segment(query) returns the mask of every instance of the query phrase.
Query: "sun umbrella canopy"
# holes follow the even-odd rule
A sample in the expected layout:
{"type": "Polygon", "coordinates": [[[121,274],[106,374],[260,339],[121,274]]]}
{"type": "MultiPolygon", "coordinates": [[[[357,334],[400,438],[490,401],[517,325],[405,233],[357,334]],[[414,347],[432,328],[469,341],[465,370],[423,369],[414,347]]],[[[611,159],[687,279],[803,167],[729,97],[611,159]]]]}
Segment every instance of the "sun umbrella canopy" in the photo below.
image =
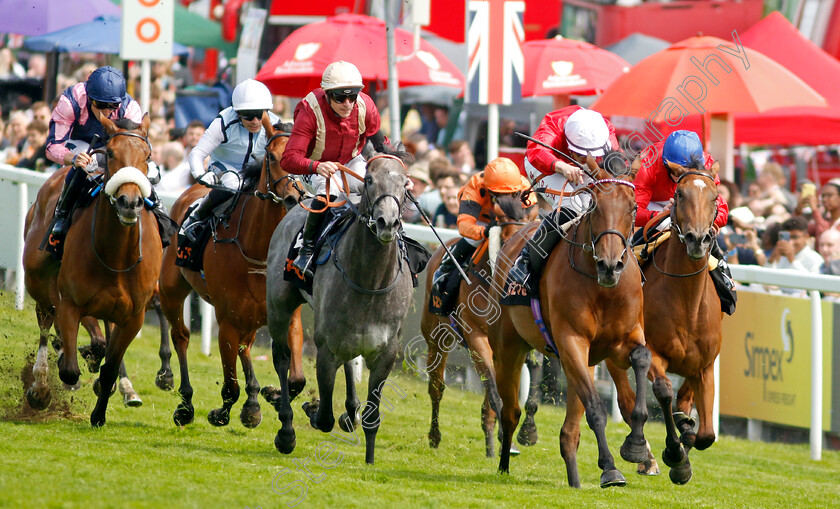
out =
{"type": "MultiPolygon", "coordinates": [[[[369,16],[350,14],[341,14],[320,22],[308,24],[294,31],[280,44],[255,78],[266,84],[273,93],[296,97],[302,97],[320,85],[321,75],[328,64],[340,60],[346,60],[356,65],[365,81],[380,83],[380,88],[387,83],[388,73],[385,22],[369,16]]],[[[453,63],[429,43],[421,39],[419,50],[413,54],[413,33],[397,28],[395,32],[399,86],[437,85],[462,89],[465,84],[464,75],[453,63]]]]}
{"type": "Polygon", "coordinates": [[[715,37],[699,36],[681,41],[641,61],[613,83],[591,107],[606,115],[620,115],[647,118],[651,121],[669,121],[673,126],[686,116],[708,112],[717,113],[761,112],[774,108],[790,106],[805,106],[826,107],[825,99],[799,78],[773,60],[758,52],[715,37]]]}
{"type": "Polygon", "coordinates": [[[669,42],[659,38],[639,33],[633,33],[615,43],[604,48],[605,49],[620,56],[632,65],[634,65],[649,56],[670,46],[669,42]]]}
{"type": "MultiPolygon", "coordinates": [[[[121,35],[121,18],[117,16],[102,16],[90,21],[69,27],[47,34],[25,38],[23,46],[29,50],[45,52],[86,52],[110,54],[116,54],[120,53],[121,35]]],[[[188,49],[181,44],[173,43],[173,54],[177,55],[188,54],[188,49]]]]}
{"type": "Polygon", "coordinates": [[[108,0],[74,0],[70,1],[44,0],[0,0],[0,33],[7,33],[27,35],[40,35],[45,34],[90,21],[99,16],[120,14],[120,8],[108,0]]]}
{"type": "Polygon", "coordinates": [[[629,69],[630,64],[617,55],[588,43],[564,38],[559,36],[551,39],[528,41],[522,47],[526,71],[522,87],[522,97],[549,95],[591,95],[601,93],[614,81],[629,69]]]}

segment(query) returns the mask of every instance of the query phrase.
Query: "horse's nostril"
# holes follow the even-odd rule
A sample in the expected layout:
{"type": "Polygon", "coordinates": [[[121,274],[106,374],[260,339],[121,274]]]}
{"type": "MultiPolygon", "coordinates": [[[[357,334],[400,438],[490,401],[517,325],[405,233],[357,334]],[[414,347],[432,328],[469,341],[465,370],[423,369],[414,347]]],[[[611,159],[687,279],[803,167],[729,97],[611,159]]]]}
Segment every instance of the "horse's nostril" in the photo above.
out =
{"type": "Polygon", "coordinates": [[[386,220],[382,217],[381,216],[376,219],[376,227],[378,231],[383,231],[386,227],[386,220]]]}
{"type": "Polygon", "coordinates": [[[624,267],[624,263],[620,261],[615,265],[614,270],[617,274],[618,273],[622,272],[624,267]]]}

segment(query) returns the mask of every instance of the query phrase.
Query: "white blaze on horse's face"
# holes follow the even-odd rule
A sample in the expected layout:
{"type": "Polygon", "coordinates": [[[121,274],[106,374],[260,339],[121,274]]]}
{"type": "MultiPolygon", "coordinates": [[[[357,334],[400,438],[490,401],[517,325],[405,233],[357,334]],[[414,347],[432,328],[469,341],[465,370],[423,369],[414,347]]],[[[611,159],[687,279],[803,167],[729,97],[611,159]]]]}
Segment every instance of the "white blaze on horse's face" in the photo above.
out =
{"type": "Polygon", "coordinates": [[[717,190],[711,175],[695,173],[683,176],[678,184],[677,191],[675,195],[675,212],[676,222],[675,226],[681,240],[685,244],[688,256],[693,259],[699,259],[705,257],[711,247],[715,235],[713,224],[717,209],[716,201],[717,195],[717,190]]]}

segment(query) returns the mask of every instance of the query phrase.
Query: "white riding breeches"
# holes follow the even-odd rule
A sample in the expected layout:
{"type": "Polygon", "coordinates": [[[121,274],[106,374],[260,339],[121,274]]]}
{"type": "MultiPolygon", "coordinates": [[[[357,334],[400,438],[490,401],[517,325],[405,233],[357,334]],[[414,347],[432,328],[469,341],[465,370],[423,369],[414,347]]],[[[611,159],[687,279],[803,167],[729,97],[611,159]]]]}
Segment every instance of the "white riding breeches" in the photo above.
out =
{"type": "MultiPolygon", "coordinates": [[[[574,196],[568,196],[573,192],[584,185],[578,185],[570,184],[562,174],[555,174],[543,177],[536,187],[543,187],[557,191],[563,190],[566,194],[561,201],[559,196],[547,193],[541,195],[555,210],[560,206],[571,209],[579,214],[585,211],[589,208],[591,197],[589,193],[580,193],[574,196]]],[[[537,169],[526,159],[524,164],[527,175],[531,182],[544,175],[537,169]]],[[[587,177],[584,178],[588,181],[592,180],[587,177]]]]}

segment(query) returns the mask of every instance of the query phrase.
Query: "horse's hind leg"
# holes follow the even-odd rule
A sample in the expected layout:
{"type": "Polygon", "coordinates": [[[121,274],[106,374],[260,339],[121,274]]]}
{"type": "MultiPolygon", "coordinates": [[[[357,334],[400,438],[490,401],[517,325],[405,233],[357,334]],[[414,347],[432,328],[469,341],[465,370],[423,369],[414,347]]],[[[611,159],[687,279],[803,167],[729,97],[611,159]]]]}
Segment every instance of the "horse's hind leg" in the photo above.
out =
{"type": "MultiPolygon", "coordinates": [[[[324,432],[330,432],[334,428],[335,422],[332,406],[332,399],[338,365],[334,356],[329,351],[325,344],[323,347],[318,348],[318,352],[316,360],[316,369],[319,393],[319,400],[316,404],[304,403],[303,408],[304,412],[309,416],[311,426],[324,432]]],[[[316,344],[322,343],[316,339],[316,344]]]]}
{"type": "Polygon", "coordinates": [[[226,426],[229,422],[231,408],[239,398],[240,390],[237,378],[236,365],[240,342],[239,333],[227,320],[223,320],[219,325],[218,339],[223,373],[223,383],[221,393],[223,401],[222,407],[210,411],[207,418],[211,425],[218,426],[226,426]]]}
{"type": "Polygon", "coordinates": [[[520,345],[510,345],[506,342],[503,346],[505,350],[500,352],[494,351],[493,356],[496,375],[496,384],[501,403],[501,411],[499,415],[502,437],[500,451],[499,471],[503,473],[509,473],[509,461],[514,432],[521,416],[521,409],[519,405],[518,398],[521,370],[527,351],[520,345]]]}
{"type": "Polygon", "coordinates": [[[90,373],[96,373],[100,370],[100,365],[105,356],[106,346],[106,338],[103,334],[96,319],[88,316],[82,318],[81,324],[90,336],[91,342],[89,345],[84,345],[79,347],[79,352],[85,360],[90,373]]]}
{"type": "Polygon", "coordinates": [[[159,370],[156,375],[155,384],[161,390],[169,391],[173,389],[174,385],[174,375],[171,368],[171,350],[168,331],[169,329],[169,324],[162,310],[160,298],[156,292],[153,296],[150,302],[154,309],[159,321],[160,333],[159,357],[161,361],[161,365],[159,370]]]}
{"type": "Polygon", "coordinates": [[[426,364],[429,378],[428,387],[428,392],[431,402],[431,423],[428,435],[430,448],[438,448],[441,439],[441,435],[439,425],[439,409],[445,388],[444,373],[449,351],[441,348],[439,341],[435,341],[431,339],[427,339],[428,351],[426,364]]]}
{"type": "Polygon", "coordinates": [[[34,383],[27,389],[26,396],[28,404],[35,410],[42,410],[48,406],[51,400],[51,393],[48,381],[49,368],[48,361],[48,353],[50,333],[55,317],[55,313],[53,307],[41,305],[39,302],[36,306],[36,315],[40,330],[39,337],[39,345],[35,362],[32,371],[34,379],[34,383]]]}
{"type": "MultiPolygon", "coordinates": [[[[367,464],[374,464],[376,436],[381,423],[381,416],[380,407],[384,405],[389,406],[382,394],[387,384],[387,378],[393,368],[398,346],[396,337],[390,339],[384,351],[379,352],[376,356],[366,357],[365,359],[370,371],[367,401],[362,413],[361,422],[365,436],[365,445],[366,449],[365,460],[367,464]]],[[[321,411],[328,405],[321,404],[321,411]]]]}
{"type": "MultiPolygon", "coordinates": [[[[170,254],[171,249],[167,248],[164,254],[164,260],[159,283],[160,303],[161,309],[169,324],[169,334],[178,358],[181,379],[178,391],[180,398],[180,402],[173,414],[173,420],[177,426],[182,426],[192,423],[194,419],[194,408],[192,403],[193,389],[190,383],[188,365],[187,353],[190,337],[190,331],[183,318],[184,300],[189,296],[191,288],[181,275],[180,268],[174,265],[174,254],[170,254]]],[[[166,329],[162,328],[162,335],[166,333],[166,329]]]]}
{"type": "Polygon", "coordinates": [[[713,401],[716,388],[714,379],[713,364],[711,364],[699,373],[699,377],[688,379],[694,391],[695,396],[695,403],[699,417],[700,424],[696,436],[693,447],[699,450],[704,450],[711,446],[716,440],[716,436],[713,424],[713,401]]]}
{"type": "Polygon", "coordinates": [[[91,414],[90,421],[95,428],[104,425],[106,421],[106,412],[111,391],[107,389],[113,387],[117,380],[120,365],[126,350],[142,326],[145,313],[141,312],[127,320],[124,325],[115,327],[110,337],[107,345],[105,361],[100,370],[99,386],[103,389],[99,391],[96,405],[91,414]]]}
{"type": "Polygon", "coordinates": [[[78,331],[80,320],[80,315],[79,310],[62,300],[57,311],[56,325],[62,342],[62,350],[58,358],[59,376],[63,383],[70,386],[74,386],[79,380],[80,374],[76,350],[78,331]]]}
{"type": "MultiPolygon", "coordinates": [[[[637,387],[635,403],[630,415],[630,423],[631,431],[627,436],[620,450],[621,457],[626,461],[633,463],[643,463],[647,457],[648,447],[644,435],[643,428],[648,416],[646,397],[647,385],[647,376],[651,362],[651,353],[643,344],[638,344],[630,353],[630,363],[633,368],[637,387]]],[[[641,334],[641,327],[638,328],[641,334]]]]}
{"type": "Polygon", "coordinates": [[[246,390],[247,399],[240,413],[240,420],[245,427],[250,428],[255,428],[260,424],[262,417],[258,397],[260,391],[260,387],[255,374],[250,353],[255,337],[253,332],[245,348],[240,348],[239,355],[246,381],[246,390]]]}
{"type": "Polygon", "coordinates": [[[580,488],[580,481],[576,457],[580,441],[580,422],[584,412],[584,408],[582,403],[575,390],[575,386],[570,383],[567,390],[566,407],[566,414],[559,438],[560,450],[566,466],[567,474],[567,481],[570,487],[575,488],[580,488]]]}
{"type": "Polygon", "coordinates": [[[138,407],[143,405],[142,400],[133,388],[133,387],[126,371],[124,360],[121,360],[119,367],[119,382],[118,384],[119,390],[123,397],[124,405],[131,407],[138,407]]]}
{"type": "Polygon", "coordinates": [[[303,391],[306,384],[306,380],[302,367],[302,358],[303,332],[301,318],[301,308],[297,307],[291,315],[288,331],[287,341],[290,352],[290,356],[288,370],[289,395],[292,400],[303,391]]]}
{"type": "Polygon", "coordinates": [[[540,396],[540,384],[542,376],[542,355],[535,351],[526,357],[526,366],[529,372],[530,378],[530,385],[527,399],[524,406],[526,415],[524,420],[517,435],[517,441],[524,446],[531,446],[536,444],[538,440],[537,430],[534,417],[538,409],[538,404],[540,396]]]}
{"type": "Polygon", "coordinates": [[[673,395],[673,389],[671,383],[664,370],[659,364],[658,360],[655,356],[651,368],[653,372],[653,387],[654,395],[659,403],[662,410],[666,428],[666,432],[665,449],[662,454],[662,458],[666,465],[672,468],[678,467],[684,464],[687,459],[687,454],[681,443],[676,428],[673,413],[672,415],[673,395]]]}
{"type": "Polygon", "coordinates": [[[343,365],[346,387],[345,412],[339,418],[339,426],[341,430],[347,433],[352,433],[356,427],[357,419],[357,413],[360,406],[360,402],[357,396],[353,371],[353,365],[351,360],[343,365]]]}
{"type": "Polygon", "coordinates": [[[691,384],[688,380],[684,380],[679,389],[677,395],[676,407],[674,415],[675,424],[680,435],[680,439],[684,446],[690,448],[694,446],[697,434],[694,428],[696,423],[692,416],[692,410],[694,406],[694,391],[691,384]]]}
{"type": "Polygon", "coordinates": [[[494,438],[493,433],[498,414],[493,410],[492,398],[494,394],[495,378],[493,371],[492,353],[486,335],[474,333],[467,337],[473,364],[481,379],[485,389],[485,397],[481,409],[481,422],[485,440],[485,449],[486,457],[490,458],[494,457],[494,438]]]}

